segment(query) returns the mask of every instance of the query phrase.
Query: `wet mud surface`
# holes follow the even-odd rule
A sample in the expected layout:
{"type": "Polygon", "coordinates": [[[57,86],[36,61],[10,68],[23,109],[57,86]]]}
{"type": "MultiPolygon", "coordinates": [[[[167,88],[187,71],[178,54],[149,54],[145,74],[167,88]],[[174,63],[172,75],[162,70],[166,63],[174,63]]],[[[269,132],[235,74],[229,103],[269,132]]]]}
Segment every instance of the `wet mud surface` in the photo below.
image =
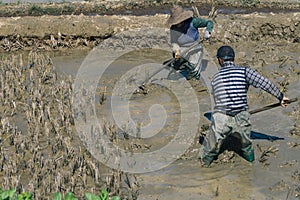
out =
{"type": "MultiPolygon", "coordinates": [[[[200,111],[199,123],[192,143],[187,143],[187,151],[171,164],[157,171],[143,174],[128,174],[104,168],[87,150],[75,131],[71,106],[71,86],[82,63],[94,47],[111,49],[125,46],[134,52],[118,59],[102,78],[99,85],[95,108],[98,116],[107,120],[106,128],[112,133],[109,137],[114,144],[132,152],[150,152],[160,149],[172,140],[180,122],[180,115],[178,101],[172,92],[155,84],[146,85],[146,91],[137,91],[130,100],[132,119],[142,126],[149,123],[149,109],[154,104],[160,104],[166,109],[167,119],[164,127],[158,134],[146,139],[135,137],[119,129],[111,120],[110,94],[113,88],[124,73],[137,65],[155,62],[160,63],[170,57],[169,52],[145,51],[135,51],[130,45],[141,49],[162,46],[167,49],[170,45],[162,42],[166,40],[167,31],[163,32],[168,15],[164,14],[133,16],[129,14],[116,16],[92,16],[80,15],[9,17],[1,17],[1,51],[3,56],[1,76],[2,97],[1,104],[1,167],[0,172],[3,188],[15,187],[20,191],[24,190],[35,193],[36,197],[46,196],[55,191],[73,191],[79,195],[84,191],[98,191],[105,183],[114,194],[119,194],[125,199],[299,199],[300,193],[299,157],[300,145],[300,118],[299,101],[284,109],[277,108],[252,115],[253,130],[260,132],[286,138],[278,141],[254,140],[256,161],[251,165],[234,153],[226,151],[213,163],[211,168],[201,168],[198,158],[199,148],[198,135],[207,129],[209,122],[203,117],[203,113],[211,110],[211,102],[207,83],[218,68],[214,56],[218,47],[227,43],[236,49],[236,63],[252,67],[277,84],[290,98],[299,97],[300,77],[300,33],[300,12],[264,13],[255,12],[246,14],[218,14],[212,38],[203,43],[205,50],[205,65],[201,81],[189,81],[197,97],[200,111]],[[20,70],[20,66],[30,66],[30,62],[21,61],[20,55],[26,56],[29,49],[38,53],[31,57],[37,64],[37,71],[20,70]],[[138,29],[147,24],[155,34],[146,32],[144,37],[140,37],[138,29]],[[102,41],[124,32],[125,44],[118,38],[102,44],[102,41]],[[39,53],[49,55],[49,57],[38,57],[39,53]],[[29,83],[32,77],[38,77],[35,82],[29,83]],[[9,61],[14,61],[18,65],[11,65],[9,61]],[[39,105],[32,103],[37,98],[39,105]],[[158,26],[160,33],[154,32],[158,26]],[[4,59],[14,55],[14,59],[4,59]],[[52,70],[57,72],[57,80],[52,70]],[[25,96],[31,97],[30,102],[25,96]],[[29,181],[27,176],[33,176],[29,181]],[[23,74],[29,77],[24,79],[23,74]]],[[[259,90],[251,88],[249,94],[250,109],[258,108],[277,101],[273,97],[259,90]]],[[[143,72],[139,80],[150,75],[143,72]]],[[[153,131],[158,127],[153,125],[153,131]]]]}

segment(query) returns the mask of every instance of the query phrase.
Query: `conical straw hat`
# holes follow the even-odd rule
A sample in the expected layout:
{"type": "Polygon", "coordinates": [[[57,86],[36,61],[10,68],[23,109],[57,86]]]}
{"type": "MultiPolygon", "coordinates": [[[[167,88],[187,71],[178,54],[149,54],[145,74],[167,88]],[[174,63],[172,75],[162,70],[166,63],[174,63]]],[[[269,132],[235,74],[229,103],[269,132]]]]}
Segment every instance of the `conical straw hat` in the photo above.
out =
{"type": "Polygon", "coordinates": [[[192,17],[193,17],[193,11],[185,10],[180,6],[179,5],[175,5],[171,10],[171,15],[166,24],[169,26],[173,26],[172,25],[178,24],[183,21],[192,17]]]}

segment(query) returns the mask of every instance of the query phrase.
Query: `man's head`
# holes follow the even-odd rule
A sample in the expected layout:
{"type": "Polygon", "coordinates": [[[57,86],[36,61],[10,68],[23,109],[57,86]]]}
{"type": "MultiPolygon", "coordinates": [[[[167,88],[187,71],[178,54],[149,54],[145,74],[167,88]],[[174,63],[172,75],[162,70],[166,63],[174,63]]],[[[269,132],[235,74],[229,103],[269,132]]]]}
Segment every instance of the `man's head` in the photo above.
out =
{"type": "Polygon", "coordinates": [[[218,50],[216,55],[218,59],[220,64],[221,64],[222,66],[223,62],[228,61],[234,61],[235,55],[235,53],[232,47],[228,46],[221,46],[218,50]]]}

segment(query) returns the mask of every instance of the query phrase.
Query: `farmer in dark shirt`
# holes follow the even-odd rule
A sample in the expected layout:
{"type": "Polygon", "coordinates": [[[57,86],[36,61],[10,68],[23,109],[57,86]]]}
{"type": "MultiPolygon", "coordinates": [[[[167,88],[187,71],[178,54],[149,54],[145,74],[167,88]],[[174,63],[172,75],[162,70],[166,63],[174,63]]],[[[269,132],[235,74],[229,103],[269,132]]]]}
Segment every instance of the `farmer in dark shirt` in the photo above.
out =
{"type": "Polygon", "coordinates": [[[205,19],[193,16],[193,11],[185,10],[180,6],[176,5],[171,9],[171,15],[166,24],[170,27],[170,32],[172,48],[174,57],[178,60],[183,59],[189,63],[182,61],[178,62],[186,64],[182,66],[173,66],[177,70],[181,70],[184,76],[188,79],[194,78],[199,79],[200,75],[202,60],[203,52],[203,48],[201,43],[192,48],[190,47],[194,45],[200,39],[198,28],[205,28],[204,33],[204,38],[209,39],[211,35],[213,28],[214,24],[212,20],[205,19]],[[189,51],[184,55],[180,55],[187,50],[189,51]]]}
{"type": "Polygon", "coordinates": [[[239,66],[234,63],[235,54],[233,49],[229,46],[223,46],[218,49],[217,54],[218,61],[221,67],[221,69],[214,76],[211,82],[213,96],[215,105],[214,104],[213,121],[209,133],[204,137],[202,153],[200,157],[203,165],[207,167],[216,159],[220,153],[220,150],[224,142],[231,137],[237,138],[240,144],[239,154],[245,159],[250,162],[254,162],[254,152],[250,138],[251,124],[249,119],[250,115],[247,111],[248,107],[247,98],[247,92],[250,85],[260,88],[276,97],[284,108],[287,105],[285,101],[289,100],[273,83],[259,74],[254,69],[239,66]]]}

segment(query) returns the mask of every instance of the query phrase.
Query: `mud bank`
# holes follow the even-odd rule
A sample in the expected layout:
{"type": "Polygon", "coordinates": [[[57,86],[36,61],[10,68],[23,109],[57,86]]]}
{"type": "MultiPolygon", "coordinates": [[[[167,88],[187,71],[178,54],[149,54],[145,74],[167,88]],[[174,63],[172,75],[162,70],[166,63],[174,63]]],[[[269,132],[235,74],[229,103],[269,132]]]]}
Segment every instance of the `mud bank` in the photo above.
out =
{"type": "Polygon", "coordinates": [[[76,1],[71,3],[67,2],[57,3],[29,3],[19,2],[8,4],[4,3],[0,5],[0,16],[3,17],[28,16],[55,15],[67,15],[72,14],[77,15],[81,14],[92,15],[96,14],[105,15],[110,15],[117,14],[126,15],[130,14],[139,15],[155,14],[156,12],[163,13],[168,13],[169,8],[175,3],[190,7],[193,5],[201,8],[201,13],[208,14],[212,6],[221,7],[254,9],[259,9],[267,11],[279,11],[283,9],[286,11],[294,11],[300,8],[299,1],[295,0],[290,1],[278,0],[229,0],[225,1],[219,0],[210,1],[202,0],[197,0],[193,1],[183,0],[174,2],[170,0],[156,0],[142,1],[138,0],[132,1],[121,0],[115,1],[108,1],[95,0],[91,1],[76,1]]]}
{"type": "MultiPolygon", "coordinates": [[[[20,17],[1,18],[0,27],[1,27],[0,38],[0,50],[10,52],[10,51],[35,49],[48,50],[59,50],[75,48],[92,48],[96,46],[105,39],[124,31],[143,27],[166,28],[165,23],[169,15],[165,14],[157,14],[153,16],[101,16],[71,15],[31,17],[32,16],[20,17]]],[[[214,44],[225,43],[240,44],[244,42],[251,43],[257,43],[262,42],[286,44],[299,44],[300,40],[300,27],[299,23],[300,13],[294,12],[292,13],[282,13],[278,14],[268,13],[260,13],[227,15],[221,14],[217,16],[212,38],[209,43],[214,44]]],[[[132,39],[139,36],[132,35],[132,39]]]]}

